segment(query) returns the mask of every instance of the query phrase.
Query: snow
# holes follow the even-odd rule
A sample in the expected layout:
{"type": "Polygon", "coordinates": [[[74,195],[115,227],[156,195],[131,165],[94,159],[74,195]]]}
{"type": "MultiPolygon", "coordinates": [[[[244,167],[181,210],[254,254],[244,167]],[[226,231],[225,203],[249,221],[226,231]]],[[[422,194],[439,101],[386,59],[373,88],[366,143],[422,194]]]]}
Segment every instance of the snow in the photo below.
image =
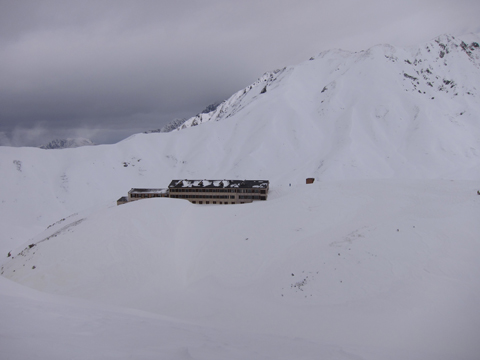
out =
{"type": "Polygon", "coordinates": [[[151,193],[162,194],[166,194],[168,191],[169,190],[165,188],[149,189],[142,189],[134,188],[136,189],[131,189],[131,192],[134,193],[151,193]]]}
{"type": "Polygon", "coordinates": [[[332,346],[320,346],[305,340],[269,336],[259,338],[253,334],[246,334],[234,331],[219,330],[180,322],[157,315],[140,311],[110,306],[103,306],[88,302],[40,293],[18,285],[0,277],[0,296],[2,303],[0,310],[2,321],[0,344],[2,345],[2,359],[88,359],[153,359],[164,358],[176,360],[193,359],[212,359],[279,358],[283,356],[308,358],[315,355],[341,360],[354,359],[351,355],[341,348],[332,346]]]}
{"type": "Polygon", "coordinates": [[[201,114],[201,125],[190,127],[194,120],[185,122],[183,130],[168,133],[138,134],[117,144],[52,151],[29,148],[0,147],[0,256],[1,346],[3,359],[82,359],[86,358],[251,359],[478,359],[480,319],[479,207],[480,149],[479,103],[476,88],[480,82],[477,49],[468,54],[454,37],[443,37],[412,50],[381,45],[360,53],[329,51],[299,65],[268,74],[218,107],[213,113],[201,114]],[[199,206],[180,199],[154,198],[116,206],[115,200],[132,188],[163,188],[173,179],[269,179],[269,200],[250,204],[222,206],[199,206]],[[316,178],[313,184],[304,184],[307,177],[316,178]],[[447,88],[444,79],[457,85],[447,88]],[[403,74],[415,76],[419,84],[403,74]]]}
{"type": "Polygon", "coordinates": [[[211,185],[212,183],[211,181],[207,180],[202,180],[202,186],[207,187],[211,185]]]}
{"type": "MultiPolygon", "coordinates": [[[[330,182],[280,188],[265,202],[234,206],[198,206],[177,199],[150,199],[98,210],[82,221],[82,215],[73,216],[32,239],[33,248],[21,247],[12,252],[13,258],[3,263],[3,276],[32,288],[60,296],[65,310],[59,310],[56,305],[48,305],[48,318],[40,304],[33,300],[24,305],[32,317],[27,324],[45,323],[55,329],[66,322],[62,311],[71,315],[70,298],[83,298],[98,304],[101,314],[138,308],[147,314],[130,320],[123,315],[98,315],[80,302],[74,312],[84,312],[78,321],[87,333],[106,332],[105,341],[115,347],[117,335],[126,337],[133,329],[129,326],[121,334],[121,322],[132,323],[148,337],[152,327],[158,327],[161,335],[164,323],[152,320],[158,315],[168,316],[173,324],[196,324],[193,338],[207,336],[212,349],[224,338],[236,349],[242,342],[241,337],[257,339],[255,351],[263,351],[271,356],[262,339],[289,344],[295,339],[315,349],[307,358],[314,358],[329,348],[340,359],[368,354],[367,359],[397,358],[442,359],[458,358],[474,359],[479,350],[476,339],[480,318],[476,309],[480,295],[478,284],[480,244],[478,240],[478,209],[480,198],[474,192],[476,183],[471,181],[408,181],[379,180],[330,182]],[[90,317],[96,318],[94,330],[88,326],[90,317]],[[118,318],[118,327],[109,317],[118,318]]],[[[180,335],[178,349],[195,347],[180,335]]],[[[54,329],[49,338],[73,336],[68,331],[62,336],[54,329]]],[[[242,349],[238,353],[250,357],[252,348],[242,349]]],[[[155,348],[162,353],[162,345],[155,342],[155,348]]],[[[91,346],[101,347],[95,341],[91,346]]]]}

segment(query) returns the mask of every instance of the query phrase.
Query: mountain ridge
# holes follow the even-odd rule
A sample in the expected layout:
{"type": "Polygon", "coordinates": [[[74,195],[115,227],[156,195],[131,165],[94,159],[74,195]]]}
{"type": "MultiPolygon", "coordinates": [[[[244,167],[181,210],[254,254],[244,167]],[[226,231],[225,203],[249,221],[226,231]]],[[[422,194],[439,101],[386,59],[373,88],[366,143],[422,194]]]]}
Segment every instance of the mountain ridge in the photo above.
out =
{"type": "Polygon", "coordinates": [[[51,141],[47,144],[39,146],[40,149],[48,150],[57,149],[75,148],[85,146],[92,146],[96,145],[90,140],[85,138],[68,138],[64,139],[56,139],[51,141]]]}
{"type": "MultiPolygon", "coordinates": [[[[469,35],[471,39],[470,45],[461,40],[457,40],[454,36],[446,34],[438,37],[418,47],[397,48],[387,44],[380,44],[363,51],[355,52],[337,49],[329,50],[322,52],[316,56],[309,59],[311,61],[326,59],[329,63],[343,59],[352,61],[355,63],[379,51],[384,50],[383,55],[392,62],[396,62],[398,58],[395,54],[400,52],[406,63],[415,67],[422,63],[423,59],[417,59],[417,57],[422,56],[422,50],[429,52],[433,51],[438,55],[435,60],[442,59],[452,51],[460,50],[464,52],[477,67],[479,66],[480,52],[478,51],[480,38],[474,34],[469,35]]],[[[198,115],[189,119],[177,129],[179,130],[198,125],[208,121],[218,121],[222,119],[222,115],[228,112],[229,107],[236,108],[235,104],[242,100],[245,94],[255,88],[261,88],[260,94],[265,90],[277,79],[278,75],[288,68],[285,68],[267,72],[255,82],[244,89],[237,92],[224,102],[220,104],[220,110],[198,115]]],[[[419,74],[416,69],[413,69],[417,76],[423,75],[423,80],[428,80],[429,72],[419,74]]],[[[418,79],[414,76],[404,72],[404,77],[414,82],[418,79]]],[[[444,85],[456,85],[450,82],[444,85]]],[[[230,110],[228,118],[232,115],[230,110]]],[[[430,82],[428,82],[429,86],[433,87],[430,82]]],[[[445,89],[440,85],[439,89],[445,89]]],[[[336,71],[341,70],[337,67],[336,71]]],[[[327,83],[324,88],[326,91],[327,83]]]]}

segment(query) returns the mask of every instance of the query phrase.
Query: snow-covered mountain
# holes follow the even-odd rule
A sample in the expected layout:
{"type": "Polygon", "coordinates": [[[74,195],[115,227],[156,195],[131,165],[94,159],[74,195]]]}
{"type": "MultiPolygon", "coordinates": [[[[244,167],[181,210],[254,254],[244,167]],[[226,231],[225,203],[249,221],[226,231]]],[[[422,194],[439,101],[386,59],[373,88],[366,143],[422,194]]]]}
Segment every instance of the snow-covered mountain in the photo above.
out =
{"type": "Polygon", "coordinates": [[[478,123],[480,70],[480,50],[477,41],[467,43],[452,36],[442,36],[417,48],[405,49],[382,45],[357,53],[334,50],[325,52],[302,64],[267,73],[252,85],[238,92],[209,114],[201,114],[186,121],[179,129],[184,129],[208,122],[233,120],[237,127],[257,127],[254,132],[262,132],[262,150],[251,148],[246,152],[259,154],[263,151],[282,152],[280,158],[293,160],[285,162],[306,163],[302,159],[311,159],[310,174],[323,178],[347,177],[432,176],[456,177],[460,172],[476,168],[475,177],[479,178],[478,165],[480,133],[478,123]],[[271,144],[275,140],[285,145],[282,150],[279,143],[271,144]]]}
{"type": "MultiPolygon", "coordinates": [[[[321,118],[328,109],[329,111],[357,107],[361,100],[370,100],[363,104],[368,108],[377,108],[382,104],[385,109],[390,105],[397,105],[392,101],[385,103],[381,101],[388,97],[398,96],[398,91],[414,92],[413,96],[405,97],[413,106],[417,103],[425,107],[429,102],[422,103],[425,98],[433,100],[437,95],[444,99],[453,99],[460,95],[456,100],[461,103],[465,94],[469,100],[478,96],[476,89],[478,79],[475,75],[471,78],[467,74],[477,74],[480,61],[479,38],[473,35],[468,43],[449,35],[445,35],[419,47],[403,49],[385,45],[378,45],[368,50],[355,53],[332,49],[309,59],[315,63],[297,65],[266,73],[253,84],[235,94],[211,112],[200,114],[187,120],[180,129],[183,129],[210,121],[219,121],[230,117],[256,100],[259,94],[264,94],[269,90],[288,85],[281,83],[301,80],[301,87],[305,89],[309,85],[319,91],[309,91],[304,94],[307,98],[317,100],[318,112],[310,116],[321,118]],[[342,106],[338,106],[332,101],[342,96],[342,106]],[[301,67],[303,72],[298,74],[301,67]]],[[[298,101],[298,107],[306,104],[302,101],[298,101]]],[[[338,117],[335,113],[329,116],[338,117]]]]}
{"type": "Polygon", "coordinates": [[[57,139],[53,140],[47,144],[40,146],[41,149],[56,149],[75,148],[85,146],[90,146],[95,145],[89,139],[83,138],[68,138],[66,139],[57,139]]]}
{"type": "MultiPolygon", "coordinates": [[[[179,131],[135,135],[117,144],[52,151],[29,148],[0,147],[0,183],[1,275],[42,292],[94,301],[100,309],[78,302],[69,307],[63,297],[45,300],[45,295],[0,284],[0,295],[13,311],[5,310],[2,315],[17,330],[14,314],[35,313],[28,324],[47,323],[46,342],[58,338],[70,343],[68,330],[61,334],[55,329],[72,307],[77,315],[73,331],[102,339],[103,329],[118,328],[118,338],[127,339],[129,325],[120,331],[123,321],[134,324],[142,349],[158,349],[147,354],[124,343],[117,345],[131,357],[158,358],[158,354],[177,359],[286,358],[379,359],[475,359],[480,351],[475,335],[480,325],[476,304],[480,298],[478,224],[480,164],[480,62],[478,40],[462,41],[451,36],[443,36],[417,48],[405,49],[382,45],[357,53],[335,50],[322,53],[306,62],[269,73],[218,106],[214,111],[187,120],[179,131]],[[133,187],[163,187],[174,179],[270,179],[269,201],[246,205],[198,206],[176,199],[148,199],[116,207],[115,201],[133,187]],[[177,335],[159,345],[146,333],[167,334],[172,325],[177,335]],[[46,308],[51,316],[38,318],[37,311],[46,308]],[[305,185],[305,177],[315,177],[315,184],[305,185]],[[120,307],[114,314],[105,310],[112,305],[120,307]],[[60,303],[57,311],[50,303],[60,303]]],[[[13,355],[27,335],[18,330],[18,341],[0,345],[13,355]]],[[[37,345],[49,359],[66,357],[47,346],[37,345]]],[[[112,353],[96,341],[94,349],[105,356],[112,353]]]]}

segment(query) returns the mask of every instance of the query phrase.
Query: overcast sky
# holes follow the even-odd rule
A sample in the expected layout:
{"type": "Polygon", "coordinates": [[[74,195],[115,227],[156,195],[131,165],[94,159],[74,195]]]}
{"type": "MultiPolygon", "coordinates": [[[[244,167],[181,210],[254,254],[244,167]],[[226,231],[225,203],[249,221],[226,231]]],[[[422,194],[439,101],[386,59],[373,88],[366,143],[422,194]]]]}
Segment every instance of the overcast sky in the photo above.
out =
{"type": "Polygon", "coordinates": [[[480,33],[480,0],[204,0],[132,1],[0,0],[0,145],[21,146],[37,146],[56,138],[86,137],[97,143],[116,142],[134,133],[157,128],[174,119],[194,116],[211,103],[223,100],[253,82],[265,72],[304,61],[322,51],[335,48],[357,51],[382,43],[403,46],[416,45],[445,33],[459,36],[472,32],[480,33]]]}

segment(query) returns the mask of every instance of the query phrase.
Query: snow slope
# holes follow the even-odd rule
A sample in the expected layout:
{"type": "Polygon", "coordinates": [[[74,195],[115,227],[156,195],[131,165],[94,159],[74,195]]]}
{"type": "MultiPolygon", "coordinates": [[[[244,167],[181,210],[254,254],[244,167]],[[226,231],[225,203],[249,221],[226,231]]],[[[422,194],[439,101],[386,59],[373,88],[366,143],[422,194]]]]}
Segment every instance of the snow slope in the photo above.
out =
{"type": "Polygon", "coordinates": [[[480,83],[479,47],[446,35],[412,50],[380,45],[362,53],[331,51],[298,65],[269,73],[219,106],[215,111],[186,121],[183,131],[135,135],[117,144],[49,151],[32,148],[0,147],[0,256],[1,280],[2,316],[9,324],[0,326],[0,345],[13,360],[39,353],[45,358],[61,358],[72,344],[77,358],[96,357],[77,350],[90,343],[99,358],[117,357],[199,359],[221,358],[442,359],[477,359],[480,352],[476,334],[480,328],[480,315],[476,310],[480,295],[478,280],[480,273],[479,214],[480,142],[479,105],[477,87],[480,83]],[[176,199],[150,199],[115,207],[115,201],[133,187],[165,187],[173,178],[270,179],[269,201],[237,206],[198,206],[176,199]],[[17,347],[23,336],[34,340],[39,328],[49,329],[30,347],[17,347]],[[157,343],[150,332],[157,332],[168,340],[157,343]],[[316,177],[314,185],[305,185],[305,177],[316,177]],[[62,344],[57,349],[44,345],[56,341],[62,344]],[[128,338],[134,333],[139,336],[130,342],[116,340],[128,338]],[[21,288],[10,280],[43,292],[21,288]],[[166,334],[174,326],[173,340],[166,334]]]}
{"type": "Polygon", "coordinates": [[[478,257],[480,253],[478,214],[480,199],[474,192],[476,183],[468,181],[379,180],[375,181],[345,181],[277,188],[267,202],[233,206],[198,206],[177,199],[151,199],[99,210],[86,217],[74,216],[55,225],[32,240],[33,247],[23,246],[12,252],[13,257],[1,265],[3,276],[44,292],[88,299],[107,305],[147,311],[152,314],[160,314],[200,326],[199,333],[213,329],[224,329],[227,333],[255,333],[257,338],[296,338],[322,349],[340,349],[361,359],[475,359],[480,351],[476,338],[480,327],[480,315],[476,310],[480,298],[478,257]]]}
{"type": "Polygon", "coordinates": [[[0,277],[0,297],[2,305],[0,312],[2,323],[0,330],[0,344],[2,348],[2,359],[48,359],[52,360],[77,359],[157,359],[186,360],[190,359],[221,360],[225,359],[240,360],[251,358],[260,359],[302,358],[307,359],[316,356],[338,360],[350,360],[358,358],[350,350],[333,346],[322,346],[306,340],[271,336],[260,336],[236,331],[221,330],[180,322],[150,313],[134,310],[100,305],[69,298],[47,295],[18,285],[0,277]]]}

